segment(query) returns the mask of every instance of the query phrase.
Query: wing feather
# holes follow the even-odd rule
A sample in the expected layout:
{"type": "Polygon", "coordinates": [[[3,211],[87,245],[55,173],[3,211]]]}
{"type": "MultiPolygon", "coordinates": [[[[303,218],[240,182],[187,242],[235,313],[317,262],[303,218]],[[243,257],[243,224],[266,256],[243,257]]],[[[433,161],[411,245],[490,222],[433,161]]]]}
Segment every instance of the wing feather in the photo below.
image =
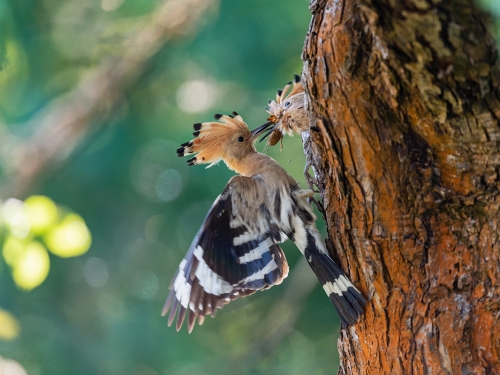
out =
{"type": "Polygon", "coordinates": [[[170,310],[168,324],[172,324],[178,312],[176,328],[180,329],[187,313],[189,333],[193,328],[197,316],[200,325],[206,315],[215,315],[217,309],[235,299],[246,296],[280,283],[288,274],[288,266],[284,253],[277,244],[284,236],[272,221],[266,206],[269,200],[265,182],[258,176],[250,177],[236,176],[231,179],[223,192],[215,201],[193,241],[170,286],[171,291],[163,308],[162,316],[170,310]]]}

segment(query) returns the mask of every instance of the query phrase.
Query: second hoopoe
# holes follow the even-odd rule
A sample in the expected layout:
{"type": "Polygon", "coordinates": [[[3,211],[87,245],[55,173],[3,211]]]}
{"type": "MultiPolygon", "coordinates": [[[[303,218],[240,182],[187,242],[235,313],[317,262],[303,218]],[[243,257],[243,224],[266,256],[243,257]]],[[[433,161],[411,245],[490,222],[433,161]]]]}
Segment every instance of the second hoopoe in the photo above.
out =
{"type": "Polygon", "coordinates": [[[196,318],[201,325],[206,315],[215,315],[216,309],[239,297],[243,297],[281,283],[288,274],[288,265],[284,254],[278,244],[289,238],[294,242],[305,257],[336,309],[344,326],[353,325],[363,313],[367,301],[328,254],[315,224],[315,216],[306,198],[312,195],[312,191],[300,189],[296,181],[272,158],[255,150],[254,142],[268,126],[268,123],[250,132],[241,116],[233,112],[232,116],[215,115],[215,119],[220,121],[195,124],[195,139],[185,143],[177,151],[179,156],[198,154],[187,161],[189,165],[208,163],[212,165],[222,160],[229,168],[240,174],[230,179],[225,189],[214,202],[171,283],[171,291],[163,309],[162,316],[170,310],[168,321],[170,326],[178,313],[176,328],[179,330],[187,314],[188,330],[192,331],[196,318]]]}
{"type": "Polygon", "coordinates": [[[275,100],[270,100],[267,112],[269,113],[268,122],[264,127],[267,131],[261,140],[269,137],[266,145],[266,149],[277,144],[286,135],[292,136],[309,130],[310,121],[304,106],[304,89],[299,75],[295,74],[293,82],[289,82],[283,89],[278,90],[275,100]]]}

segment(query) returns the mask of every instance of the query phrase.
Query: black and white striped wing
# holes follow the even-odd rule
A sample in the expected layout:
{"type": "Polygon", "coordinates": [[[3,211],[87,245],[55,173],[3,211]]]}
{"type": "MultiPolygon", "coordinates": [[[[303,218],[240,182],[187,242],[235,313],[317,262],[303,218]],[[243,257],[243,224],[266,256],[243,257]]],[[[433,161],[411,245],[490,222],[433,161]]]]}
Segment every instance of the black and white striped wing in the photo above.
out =
{"type": "Polygon", "coordinates": [[[231,179],[225,189],[212,206],[181,264],[170,286],[171,291],[164,306],[162,316],[170,310],[168,324],[172,323],[178,310],[177,331],[181,327],[187,313],[188,316],[188,331],[192,331],[196,317],[201,325],[206,315],[215,316],[216,309],[239,297],[246,296],[280,283],[288,274],[288,265],[283,252],[277,244],[283,237],[278,228],[273,224],[266,206],[267,200],[266,188],[261,178],[237,176],[231,179]]]}

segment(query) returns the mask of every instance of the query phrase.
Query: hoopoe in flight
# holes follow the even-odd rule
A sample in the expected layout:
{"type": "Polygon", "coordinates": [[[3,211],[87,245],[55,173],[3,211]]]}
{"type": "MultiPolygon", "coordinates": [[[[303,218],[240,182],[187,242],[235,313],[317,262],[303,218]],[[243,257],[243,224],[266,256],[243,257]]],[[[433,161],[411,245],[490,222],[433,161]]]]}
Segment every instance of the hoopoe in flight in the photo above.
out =
{"type": "Polygon", "coordinates": [[[269,136],[266,146],[266,150],[280,142],[282,147],[282,139],[285,134],[292,136],[309,130],[310,122],[306,111],[304,107],[304,89],[301,81],[301,77],[295,74],[293,83],[289,82],[283,89],[278,90],[275,101],[270,99],[268,111],[269,115],[266,129],[269,129],[266,134],[262,137],[261,141],[269,136]],[[287,92],[291,87],[291,92],[287,92]]]}
{"type": "Polygon", "coordinates": [[[306,198],[312,195],[312,191],[300,189],[296,181],[272,158],[256,151],[254,143],[268,123],[252,131],[238,114],[234,112],[232,116],[214,115],[219,122],[194,123],[194,139],[181,145],[177,152],[179,156],[198,154],[187,161],[190,166],[208,163],[212,166],[222,160],[232,170],[240,174],[231,178],[224,190],[214,202],[171,283],[170,292],[163,309],[162,316],[170,312],[167,324],[171,325],[178,313],[176,328],[180,329],[187,314],[188,332],[192,331],[196,318],[201,325],[206,315],[215,316],[216,310],[231,301],[280,284],[288,274],[289,268],[284,254],[278,244],[289,238],[294,242],[305,257],[336,309],[344,326],[353,325],[363,313],[367,301],[328,254],[315,224],[315,216],[306,198]]]}

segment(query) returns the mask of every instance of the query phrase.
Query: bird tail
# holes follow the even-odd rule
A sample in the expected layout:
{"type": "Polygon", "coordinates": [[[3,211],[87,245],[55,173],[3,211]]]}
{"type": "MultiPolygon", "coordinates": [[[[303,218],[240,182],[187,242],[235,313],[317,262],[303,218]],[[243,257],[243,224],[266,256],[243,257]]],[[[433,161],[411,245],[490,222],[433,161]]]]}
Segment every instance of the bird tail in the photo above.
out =
{"type": "Polygon", "coordinates": [[[340,317],[342,324],[342,328],[355,324],[360,316],[364,313],[364,308],[367,303],[366,299],[350,281],[340,267],[325,253],[320,252],[315,249],[307,248],[304,254],[310,266],[318,278],[327,294],[335,307],[340,317]]]}

